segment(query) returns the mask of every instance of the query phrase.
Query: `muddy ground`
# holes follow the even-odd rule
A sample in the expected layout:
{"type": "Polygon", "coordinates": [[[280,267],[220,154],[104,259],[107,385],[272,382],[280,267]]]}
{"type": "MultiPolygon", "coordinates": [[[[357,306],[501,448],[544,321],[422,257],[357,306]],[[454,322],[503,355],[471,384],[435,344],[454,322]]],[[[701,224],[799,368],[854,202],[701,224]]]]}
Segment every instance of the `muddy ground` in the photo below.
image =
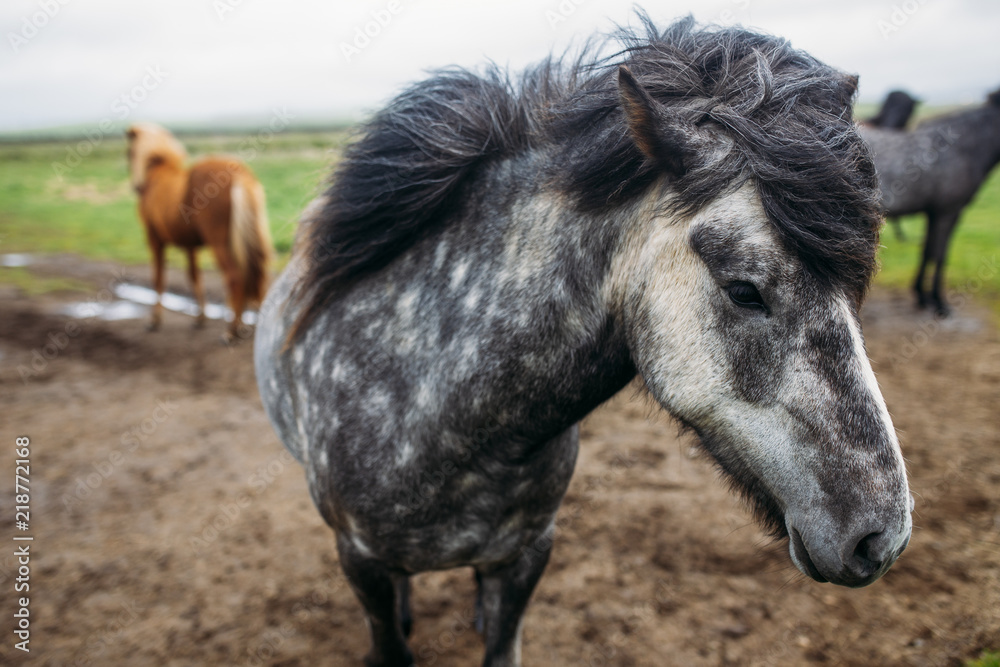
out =
{"type": "MultiPolygon", "coordinates": [[[[222,347],[220,321],[196,332],[189,317],[167,313],[163,331],[147,334],[142,321],[73,320],[75,335],[61,338],[70,320],[58,313],[72,295],[33,297],[0,286],[0,504],[5,545],[0,552],[0,665],[359,665],[368,640],[361,611],[339,571],[332,535],[310,503],[301,469],[286,456],[264,416],[254,383],[250,343],[222,347]],[[13,649],[13,514],[14,438],[31,437],[31,653],[13,649]],[[66,343],[50,360],[32,356],[52,340],[66,343]]],[[[917,500],[913,541],[893,569],[869,589],[851,590],[809,582],[791,566],[785,544],[770,544],[685,436],[641,394],[627,390],[585,419],[578,468],[561,516],[552,560],[526,616],[523,653],[525,665],[956,665],[1000,644],[1000,339],[986,312],[969,302],[943,326],[911,309],[908,295],[876,290],[864,312],[869,351],[902,442],[917,500]]],[[[479,664],[483,645],[470,625],[474,593],[470,570],[421,575],[415,579],[413,648],[421,665],[464,666],[479,664]]],[[[100,290],[121,275],[117,267],[67,257],[45,260],[31,269],[41,275],[71,277],[100,290]]],[[[138,266],[125,272],[143,283],[149,270],[138,266]]],[[[221,300],[217,278],[211,277],[209,295],[221,300]]],[[[177,271],[170,281],[182,293],[185,284],[177,271]]]]}

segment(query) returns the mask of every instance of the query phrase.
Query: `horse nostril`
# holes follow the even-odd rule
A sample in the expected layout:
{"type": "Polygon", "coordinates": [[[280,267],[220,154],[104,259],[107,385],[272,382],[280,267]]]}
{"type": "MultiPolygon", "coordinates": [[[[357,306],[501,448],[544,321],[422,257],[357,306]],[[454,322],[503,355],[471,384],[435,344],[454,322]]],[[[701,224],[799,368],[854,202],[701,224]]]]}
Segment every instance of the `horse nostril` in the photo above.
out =
{"type": "Polygon", "coordinates": [[[868,578],[877,572],[883,564],[883,557],[876,542],[882,535],[881,531],[871,533],[865,536],[858,542],[853,551],[853,558],[849,568],[860,578],[868,578]]]}

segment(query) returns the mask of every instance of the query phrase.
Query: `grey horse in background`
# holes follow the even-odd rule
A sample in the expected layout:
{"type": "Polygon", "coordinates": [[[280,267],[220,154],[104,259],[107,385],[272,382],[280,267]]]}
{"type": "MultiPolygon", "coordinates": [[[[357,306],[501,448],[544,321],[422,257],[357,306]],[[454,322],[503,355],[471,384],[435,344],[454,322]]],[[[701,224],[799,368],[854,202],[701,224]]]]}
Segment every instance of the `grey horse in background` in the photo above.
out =
{"type": "Polygon", "coordinates": [[[883,207],[887,217],[921,213],[926,214],[927,224],[923,251],[914,285],[918,304],[921,308],[932,307],[941,317],[950,313],[944,293],[944,269],[949,243],[962,211],[971,201],[983,182],[1000,159],[1000,89],[990,94],[984,104],[927,120],[905,132],[860,126],[859,131],[873,151],[880,182],[883,207]],[[935,266],[930,294],[925,287],[927,268],[932,262],[935,266]]]}
{"type": "Polygon", "coordinates": [[[884,574],[910,540],[912,503],[899,442],[864,348],[858,313],[874,271],[881,218],[875,169],[851,114],[857,81],[776,38],[736,28],[705,29],[685,19],[660,32],[646,19],[645,30],[624,30],[601,58],[549,60],[515,77],[493,66],[480,73],[450,68],[410,87],[372,117],[341,161],[325,193],[303,217],[290,264],[268,293],[255,337],[255,367],[263,404],[282,442],[304,466],[312,501],[336,534],[339,562],[365,612],[372,639],[369,667],[410,666],[409,577],[432,570],[471,566],[479,584],[486,667],[517,667],[525,608],[550,556],[559,509],[578,456],[578,421],[640,375],[657,403],[691,431],[774,536],[788,539],[789,556],[800,571],[818,582],[864,587],[884,574]]]}
{"type": "MultiPolygon", "coordinates": [[[[913,97],[903,90],[893,90],[886,97],[878,113],[874,116],[862,121],[863,125],[888,129],[903,130],[912,116],[919,100],[913,97]]],[[[906,241],[898,215],[886,219],[892,226],[896,237],[901,241],[906,241]]]]}

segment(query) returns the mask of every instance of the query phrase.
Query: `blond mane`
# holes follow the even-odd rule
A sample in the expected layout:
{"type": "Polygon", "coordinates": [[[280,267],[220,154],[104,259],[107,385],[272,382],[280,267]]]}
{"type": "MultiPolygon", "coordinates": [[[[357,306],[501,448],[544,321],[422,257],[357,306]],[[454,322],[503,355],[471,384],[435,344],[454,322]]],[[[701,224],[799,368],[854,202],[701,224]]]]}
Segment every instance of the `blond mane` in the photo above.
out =
{"type": "Polygon", "coordinates": [[[130,178],[133,188],[140,192],[145,185],[147,170],[156,157],[160,163],[166,162],[182,169],[187,159],[187,153],[184,147],[168,130],[154,123],[136,123],[129,126],[126,132],[129,146],[128,150],[130,178]]]}

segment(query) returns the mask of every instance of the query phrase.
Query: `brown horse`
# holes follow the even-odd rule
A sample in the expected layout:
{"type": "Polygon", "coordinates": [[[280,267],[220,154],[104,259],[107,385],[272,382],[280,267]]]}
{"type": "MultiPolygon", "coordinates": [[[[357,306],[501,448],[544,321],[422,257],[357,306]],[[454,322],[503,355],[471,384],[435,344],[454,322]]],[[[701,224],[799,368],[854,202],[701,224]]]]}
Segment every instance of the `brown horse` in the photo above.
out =
{"type": "Polygon", "coordinates": [[[198,248],[209,245],[225,278],[229,305],[233,312],[233,319],[224,338],[228,343],[237,336],[243,311],[248,302],[261,301],[266,288],[267,268],[272,252],[263,188],[246,165],[236,160],[219,157],[208,157],[186,168],[186,150],[169,131],[155,124],[141,123],[130,126],[126,132],[131,183],[139,196],[139,214],[144,223],[154,265],[154,286],[158,297],[153,309],[150,330],[157,330],[161,321],[166,246],[172,244],[185,250],[188,257],[189,276],[198,305],[197,328],[204,325],[204,293],[196,255],[198,248]]]}

